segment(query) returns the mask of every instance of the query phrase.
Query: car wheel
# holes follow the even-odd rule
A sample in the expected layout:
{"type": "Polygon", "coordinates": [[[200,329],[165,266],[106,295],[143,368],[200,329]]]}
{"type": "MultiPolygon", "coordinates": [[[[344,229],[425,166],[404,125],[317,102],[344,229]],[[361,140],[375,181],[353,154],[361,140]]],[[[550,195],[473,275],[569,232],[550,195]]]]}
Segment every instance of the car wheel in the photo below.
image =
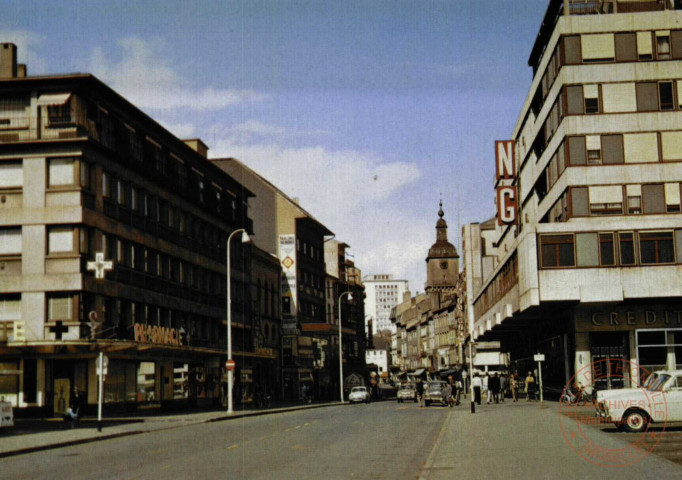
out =
{"type": "Polygon", "coordinates": [[[626,431],[633,433],[641,432],[645,430],[649,422],[649,418],[646,413],[640,410],[633,410],[626,413],[625,417],[623,419],[623,425],[626,431]]]}

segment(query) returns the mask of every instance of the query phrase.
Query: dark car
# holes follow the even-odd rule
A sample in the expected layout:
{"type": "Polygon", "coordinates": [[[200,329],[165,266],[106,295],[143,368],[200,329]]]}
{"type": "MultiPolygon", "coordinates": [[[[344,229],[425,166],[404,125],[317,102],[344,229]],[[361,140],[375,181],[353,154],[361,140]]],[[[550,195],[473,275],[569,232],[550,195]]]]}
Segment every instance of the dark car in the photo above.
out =
{"type": "Polygon", "coordinates": [[[425,389],[424,396],[425,405],[428,406],[433,402],[437,402],[444,406],[447,405],[448,398],[447,397],[447,389],[446,391],[447,383],[444,381],[430,381],[425,389]]]}

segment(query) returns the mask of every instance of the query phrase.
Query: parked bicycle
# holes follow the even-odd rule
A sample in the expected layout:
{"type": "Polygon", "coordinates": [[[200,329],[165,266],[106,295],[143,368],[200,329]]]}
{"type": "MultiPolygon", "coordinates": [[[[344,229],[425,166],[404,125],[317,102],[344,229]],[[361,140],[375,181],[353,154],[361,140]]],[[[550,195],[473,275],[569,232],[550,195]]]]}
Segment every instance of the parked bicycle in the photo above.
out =
{"type": "Polygon", "coordinates": [[[567,386],[562,393],[560,398],[560,402],[565,405],[576,405],[583,406],[588,403],[594,403],[593,396],[582,387],[579,383],[577,386],[569,387],[567,386]]]}

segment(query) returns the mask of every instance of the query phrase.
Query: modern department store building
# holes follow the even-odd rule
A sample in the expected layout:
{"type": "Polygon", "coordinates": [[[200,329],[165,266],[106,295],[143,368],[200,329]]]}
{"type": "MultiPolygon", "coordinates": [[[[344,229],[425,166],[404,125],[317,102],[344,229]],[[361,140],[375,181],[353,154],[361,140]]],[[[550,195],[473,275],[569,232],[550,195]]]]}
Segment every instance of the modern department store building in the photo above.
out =
{"type": "Polygon", "coordinates": [[[510,140],[496,143],[498,217],[493,251],[481,251],[479,239],[464,246],[465,255],[476,255],[474,262],[494,261],[477,290],[469,292],[469,318],[473,341],[501,340],[503,348],[511,354],[512,367],[522,375],[537,365],[532,361],[534,353],[545,353],[544,383],[561,388],[576,374],[580,383],[606,389],[630,384],[651,369],[682,368],[682,221],[680,184],[682,180],[682,12],[679,1],[594,1],[551,0],[527,62],[535,74],[510,140]],[[640,367],[618,372],[620,359],[636,362],[640,367]]]}

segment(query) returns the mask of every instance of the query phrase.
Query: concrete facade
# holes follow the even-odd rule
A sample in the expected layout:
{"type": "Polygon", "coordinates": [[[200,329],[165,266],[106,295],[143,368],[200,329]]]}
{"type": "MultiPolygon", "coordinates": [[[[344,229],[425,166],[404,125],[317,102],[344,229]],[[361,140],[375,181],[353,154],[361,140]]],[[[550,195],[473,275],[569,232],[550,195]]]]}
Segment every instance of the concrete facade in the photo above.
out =
{"type": "Polygon", "coordinates": [[[680,6],[672,2],[604,2],[603,6],[570,1],[551,1],[529,60],[535,76],[512,134],[514,173],[497,179],[496,189],[515,188],[518,195],[514,221],[495,226],[495,252],[478,249],[474,225],[466,254],[474,255],[469,305],[472,337],[475,341],[500,340],[520,370],[532,363],[532,353],[545,353],[547,382],[557,387],[567,383],[575,372],[580,383],[604,389],[635,382],[647,370],[680,366],[682,286],[682,241],[680,197],[682,147],[682,39],[680,6]],[[614,362],[631,360],[640,365],[619,380],[611,374],[593,383],[598,373],[591,368],[592,360],[614,362]],[[492,255],[493,271],[484,273],[478,263],[492,255]],[[475,279],[480,272],[482,282],[477,289],[475,279]]]}

